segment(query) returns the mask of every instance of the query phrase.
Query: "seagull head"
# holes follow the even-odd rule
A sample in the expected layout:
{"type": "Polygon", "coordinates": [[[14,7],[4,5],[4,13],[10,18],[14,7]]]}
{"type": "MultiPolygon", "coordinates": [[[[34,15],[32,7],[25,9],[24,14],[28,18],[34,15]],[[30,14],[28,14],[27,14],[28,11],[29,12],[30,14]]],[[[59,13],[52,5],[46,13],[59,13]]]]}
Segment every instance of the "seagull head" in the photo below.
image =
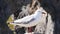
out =
{"type": "Polygon", "coordinates": [[[38,13],[42,15],[47,16],[47,12],[42,8],[44,7],[41,7],[37,9],[35,13],[35,14],[39,14],[38,13]]]}
{"type": "Polygon", "coordinates": [[[37,9],[36,12],[40,12],[44,14],[47,12],[42,8],[44,7],[41,7],[37,9]]]}

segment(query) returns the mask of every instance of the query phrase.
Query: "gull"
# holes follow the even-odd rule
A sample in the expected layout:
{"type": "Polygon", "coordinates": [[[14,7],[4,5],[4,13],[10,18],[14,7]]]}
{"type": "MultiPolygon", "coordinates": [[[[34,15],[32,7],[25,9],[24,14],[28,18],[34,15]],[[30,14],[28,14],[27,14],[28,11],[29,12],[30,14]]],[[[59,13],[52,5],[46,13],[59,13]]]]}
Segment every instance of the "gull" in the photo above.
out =
{"type": "Polygon", "coordinates": [[[14,20],[13,23],[9,23],[14,25],[16,25],[14,26],[18,25],[22,27],[31,27],[36,25],[41,21],[43,14],[46,14],[44,9],[41,7],[37,9],[34,14],[26,16],[20,19],[14,20]]]}

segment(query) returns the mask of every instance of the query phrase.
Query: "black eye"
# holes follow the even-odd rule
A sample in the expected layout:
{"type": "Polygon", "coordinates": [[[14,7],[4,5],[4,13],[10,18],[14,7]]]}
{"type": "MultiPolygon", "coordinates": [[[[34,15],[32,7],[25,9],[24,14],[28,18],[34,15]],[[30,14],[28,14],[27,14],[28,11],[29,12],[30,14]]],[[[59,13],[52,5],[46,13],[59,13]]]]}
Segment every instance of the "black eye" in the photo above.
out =
{"type": "Polygon", "coordinates": [[[47,14],[44,12],[42,12],[42,14],[47,14]]]}

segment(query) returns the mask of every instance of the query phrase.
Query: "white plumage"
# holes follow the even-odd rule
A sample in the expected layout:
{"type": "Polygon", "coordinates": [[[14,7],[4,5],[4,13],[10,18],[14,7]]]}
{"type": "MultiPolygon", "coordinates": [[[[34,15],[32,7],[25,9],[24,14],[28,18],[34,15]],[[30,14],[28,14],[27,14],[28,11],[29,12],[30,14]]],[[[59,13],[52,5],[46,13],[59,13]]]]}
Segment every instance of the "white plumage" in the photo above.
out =
{"type": "Polygon", "coordinates": [[[17,20],[15,20],[13,21],[15,22],[10,24],[17,25],[18,25],[22,27],[29,27],[37,25],[41,19],[43,14],[42,15],[43,11],[45,14],[45,9],[44,11],[42,7],[40,7],[40,8],[36,10],[34,14],[30,15],[27,16],[17,20]]]}

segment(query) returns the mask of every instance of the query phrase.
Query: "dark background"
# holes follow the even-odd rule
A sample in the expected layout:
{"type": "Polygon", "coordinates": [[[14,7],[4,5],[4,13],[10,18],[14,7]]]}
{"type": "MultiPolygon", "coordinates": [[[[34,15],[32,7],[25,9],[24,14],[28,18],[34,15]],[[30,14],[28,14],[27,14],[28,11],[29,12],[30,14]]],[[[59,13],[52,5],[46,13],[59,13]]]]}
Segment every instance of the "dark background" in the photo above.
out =
{"type": "MultiPolygon", "coordinates": [[[[0,34],[13,34],[13,32],[11,31],[6,23],[7,20],[12,13],[14,13],[15,15],[15,17],[17,17],[20,11],[21,13],[21,10],[20,10],[23,5],[25,6],[30,3],[31,3],[31,0],[0,0],[0,34]],[[16,13],[17,13],[18,14],[16,14],[16,13]]],[[[60,34],[60,0],[40,0],[42,1],[39,0],[41,4],[41,5],[47,12],[51,14],[52,18],[52,19],[55,23],[55,27],[54,30],[55,28],[54,34],[60,34]]]]}

